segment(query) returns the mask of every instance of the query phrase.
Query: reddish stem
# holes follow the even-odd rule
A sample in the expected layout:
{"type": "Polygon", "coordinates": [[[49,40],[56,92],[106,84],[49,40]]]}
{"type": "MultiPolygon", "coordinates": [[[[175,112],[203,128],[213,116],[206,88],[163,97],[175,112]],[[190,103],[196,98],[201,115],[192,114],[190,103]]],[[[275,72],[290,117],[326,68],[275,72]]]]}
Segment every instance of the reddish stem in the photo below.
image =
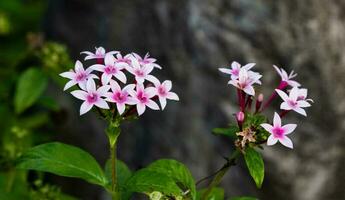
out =
{"type": "Polygon", "coordinates": [[[282,118],[291,110],[284,110],[282,111],[281,111],[279,115],[280,115],[281,119],[282,118]]]}
{"type": "MultiPolygon", "coordinates": [[[[274,90],[272,94],[268,100],[264,105],[260,112],[267,108],[275,98],[277,95],[276,91],[274,90]]],[[[282,90],[286,88],[288,86],[287,82],[283,81],[281,81],[279,85],[276,89],[282,90]]]]}

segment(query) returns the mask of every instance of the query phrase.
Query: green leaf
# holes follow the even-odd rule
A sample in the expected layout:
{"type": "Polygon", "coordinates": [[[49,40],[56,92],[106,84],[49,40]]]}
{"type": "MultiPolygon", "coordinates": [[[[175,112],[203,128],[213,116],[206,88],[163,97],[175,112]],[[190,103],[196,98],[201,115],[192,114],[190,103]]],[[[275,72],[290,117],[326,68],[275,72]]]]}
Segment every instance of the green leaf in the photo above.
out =
{"type": "Polygon", "coordinates": [[[151,164],[147,167],[150,170],[164,174],[169,177],[173,179],[180,187],[184,192],[189,191],[191,197],[194,199],[196,198],[196,190],[194,178],[188,169],[185,165],[175,160],[169,159],[163,159],[156,161],[151,164]]]}
{"type": "MultiPolygon", "coordinates": [[[[218,187],[214,187],[207,196],[206,199],[207,200],[224,200],[224,189],[218,187]]],[[[208,189],[202,189],[198,191],[197,199],[200,200],[202,198],[204,194],[207,190],[208,189]]]]}
{"type": "Polygon", "coordinates": [[[248,147],[245,151],[244,158],[248,169],[258,188],[261,188],[264,178],[264,163],[262,158],[260,154],[252,148],[250,147],[248,147]]]}
{"type": "Polygon", "coordinates": [[[215,128],[211,131],[216,135],[224,135],[229,137],[233,139],[237,138],[236,133],[240,131],[239,130],[238,126],[232,125],[231,125],[227,128],[215,128]]]}
{"type": "Polygon", "coordinates": [[[31,68],[27,70],[20,76],[17,85],[14,100],[15,111],[19,114],[29,107],[35,103],[35,102],[40,96],[43,93],[47,86],[47,82],[48,82],[47,78],[43,72],[36,68],[31,68]]]}
{"type": "Polygon", "coordinates": [[[230,198],[230,200],[259,200],[257,198],[251,197],[234,197],[230,198]]]}
{"type": "Polygon", "coordinates": [[[148,194],[157,191],[169,196],[180,196],[182,195],[182,191],[178,186],[173,179],[164,174],[154,171],[153,171],[148,168],[144,168],[134,173],[131,178],[128,179],[126,183],[124,189],[125,187],[126,192],[135,192],[148,194]]]}
{"type": "Polygon", "coordinates": [[[105,186],[107,182],[102,170],[95,159],[87,152],[79,148],[69,145],[56,142],[44,144],[31,148],[20,157],[17,162],[17,168],[22,169],[43,171],[52,173],[58,175],[62,176],[80,178],[97,185],[105,186]]]}
{"type": "Polygon", "coordinates": [[[265,116],[260,114],[256,114],[246,113],[246,115],[244,123],[244,125],[242,126],[247,127],[252,126],[256,127],[260,127],[260,124],[265,123],[267,120],[265,116]]]}

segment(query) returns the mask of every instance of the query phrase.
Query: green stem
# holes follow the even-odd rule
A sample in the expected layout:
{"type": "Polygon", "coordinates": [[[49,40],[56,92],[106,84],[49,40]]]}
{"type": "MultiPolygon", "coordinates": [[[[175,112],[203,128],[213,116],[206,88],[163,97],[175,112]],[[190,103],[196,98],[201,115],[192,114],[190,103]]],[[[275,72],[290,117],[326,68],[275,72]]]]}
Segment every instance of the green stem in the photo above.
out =
{"type": "Polygon", "coordinates": [[[111,191],[113,192],[112,199],[114,200],[118,199],[118,195],[117,180],[116,160],[116,142],[115,145],[112,147],[110,147],[111,163],[111,191]]]}
{"type": "Polygon", "coordinates": [[[236,164],[235,162],[237,158],[240,154],[240,152],[237,148],[230,156],[226,163],[223,166],[219,171],[218,169],[218,171],[213,179],[202,196],[202,200],[207,200],[208,197],[213,188],[220,184],[221,181],[224,176],[228,171],[231,167],[232,166],[236,164]]]}

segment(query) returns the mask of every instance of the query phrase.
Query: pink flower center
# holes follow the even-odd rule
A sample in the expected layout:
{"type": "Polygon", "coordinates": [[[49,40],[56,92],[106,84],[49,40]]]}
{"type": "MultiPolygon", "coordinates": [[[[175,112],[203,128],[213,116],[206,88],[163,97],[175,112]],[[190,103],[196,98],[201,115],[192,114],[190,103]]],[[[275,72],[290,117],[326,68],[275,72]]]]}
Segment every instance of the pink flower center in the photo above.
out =
{"type": "Polygon", "coordinates": [[[85,72],[77,72],[76,80],[77,82],[86,80],[87,76],[85,72]]]}
{"type": "Polygon", "coordinates": [[[113,98],[115,102],[120,103],[124,103],[127,99],[128,94],[125,92],[116,92],[115,94],[114,92],[113,98]]]}
{"type": "Polygon", "coordinates": [[[159,86],[158,88],[158,92],[160,96],[166,96],[167,95],[167,91],[166,90],[163,86],[159,86]]]}
{"type": "Polygon", "coordinates": [[[117,70],[114,66],[106,66],[104,70],[105,70],[105,73],[110,74],[114,74],[118,71],[117,70]]]}
{"type": "Polygon", "coordinates": [[[298,96],[297,100],[305,100],[305,96],[298,96]]]}
{"type": "Polygon", "coordinates": [[[294,108],[295,107],[297,106],[297,102],[295,101],[289,100],[287,101],[288,105],[289,105],[294,108]]]}
{"type": "Polygon", "coordinates": [[[144,72],[141,70],[136,70],[135,73],[135,75],[139,77],[143,77],[144,76],[144,72]]]}
{"type": "Polygon", "coordinates": [[[232,74],[238,76],[239,74],[239,70],[237,69],[233,69],[231,72],[232,74]]]}
{"type": "Polygon", "coordinates": [[[282,138],[283,137],[285,132],[283,128],[279,127],[277,127],[273,128],[273,131],[272,131],[275,138],[282,138]]]}
{"type": "Polygon", "coordinates": [[[140,102],[145,104],[146,103],[148,102],[148,98],[147,97],[143,91],[139,91],[137,94],[137,98],[140,102]]]}
{"type": "Polygon", "coordinates": [[[99,97],[98,94],[94,93],[89,93],[87,96],[87,102],[91,104],[97,102],[99,97]]]}

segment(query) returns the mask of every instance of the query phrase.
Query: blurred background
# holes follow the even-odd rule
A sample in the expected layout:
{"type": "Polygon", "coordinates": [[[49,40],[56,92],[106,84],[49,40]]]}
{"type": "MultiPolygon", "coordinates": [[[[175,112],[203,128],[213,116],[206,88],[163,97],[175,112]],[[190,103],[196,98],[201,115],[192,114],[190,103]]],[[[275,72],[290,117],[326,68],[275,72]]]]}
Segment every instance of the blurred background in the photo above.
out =
{"type": "MultiPolygon", "coordinates": [[[[124,125],[119,145],[119,158],[126,162],[132,170],[138,169],[159,158],[173,158],[186,163],[197,181],[217,170],[224,162],[223,156],[228,156],[233,148],[232,142],[225,138],[212,135],[211,130],[215,127],[224,127],[234,121],[233,114],[237,111],[235,89],[227,85],[227,77],[219,73],[218,68],[228,66],[235,60],[243,64],[251,62],[257,63],[256,70],[263,74],[263,86],[260,90],[267,98],[279,82],[279,77],[271,65],[275,64],[289,71],[293,69],[299,74],[297,80],[309,90],[309,95],[316,103],[307,110],[308,118],[292,113],[288,113],[286,121],[300,124],[291,136],[295,147],[293,151],[278,145],[265,149],[264,154],[266,169],[263,189],[257,190],[242,161],[227,174],[222,183],[227,197],[241,195],[255,196],[263,200],[345,200],[345,133],[345,19],[345,1],[339,0],[289,0],[104,0],[100,1],[84,0],[0,0],[0,120],[1,158],[0,191],[9,190],[20,192],[26,188],[25,176],[13,169],[13,160],[28,147],[50,141],[60,141],[83,148],[94,155],[103,165],[108,157],[107,139],[104,133],[105,123],[92,112],[80,117],[79,110],[80,102],[61,90],[64,81],[56,75],[74,66],[74,60],[83,59],[79,52],[86,50],[93,51],[95,46],[102,46],[109,50],[118,50],[124,53],[137,52],[143,55],[148,51],[164,69],[153,72],[161,79],[173,80],[173,90],[180,95],[180,102],[170,102],[164,112],[147,111],[139,120],[124,125]],[[23,76],[37,88],[25,97],[17,91],[25,91],[26,83],[20,80],[23,76]]],[[[49,174],[34,173],[28,177],[30,181],[29,192],[38,197],[59,195],[60,191],[83,200],[101,200],[106,196],[101,188],[75,179],[59,177],[49,174]]],[[[265,111],[269,116],[273,116],[274,108],[265,111]]]]}

